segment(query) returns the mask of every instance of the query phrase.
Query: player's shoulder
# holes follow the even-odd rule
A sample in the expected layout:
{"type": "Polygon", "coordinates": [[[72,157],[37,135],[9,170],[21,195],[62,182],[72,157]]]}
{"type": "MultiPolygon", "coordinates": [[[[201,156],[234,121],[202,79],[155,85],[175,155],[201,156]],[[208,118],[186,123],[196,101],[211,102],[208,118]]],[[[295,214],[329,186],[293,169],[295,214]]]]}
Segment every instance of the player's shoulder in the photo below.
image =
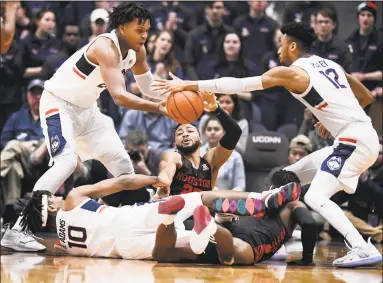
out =
{"type": "Polygon", "coordinates": [[[164,160],[168,162],[176,162],[174,163],[182,162],[182,155],[178,152],[174,150],[167,150],[163,152],[162,156],[162,160],[164,160]]]}

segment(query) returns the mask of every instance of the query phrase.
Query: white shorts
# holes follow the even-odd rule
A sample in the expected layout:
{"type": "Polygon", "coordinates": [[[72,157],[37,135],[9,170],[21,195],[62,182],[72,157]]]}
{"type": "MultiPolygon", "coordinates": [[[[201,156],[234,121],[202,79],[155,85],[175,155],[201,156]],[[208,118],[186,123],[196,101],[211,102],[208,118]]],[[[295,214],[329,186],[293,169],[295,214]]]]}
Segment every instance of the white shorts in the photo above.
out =
{"type": "MultiPolygon", "coordinates": [[[[57,156],[74,152],[84,161],[90,159],[97,159],[105,153],[120,151],[122,155],[129,157],[115,129],[111,119],[100,112],[96,104],[88,108],[81,108],[65,101],[44,90],[40,102],[40,114],[41,124],[50,155],[53,159],[57,156]]],[[[126,171],[133,172],[133,167],[126,171]]]]}
{"type": "Polygon", "coordinates": [[[379,142],[377,133],[370,122],[356,123],[348,127],[340,133],[334,142],[333,146],[324,148],[314,152],[300,160],[296,163],[285,168],[296,173],[300,179],[302,185],[310,184],[318,170],[330,173],[337,178],[341,183],[342,189],[349,193],[354,193],[358,183],[359,176],[371,166],[377,159],[379,152],[379,142]]]}
{"type": "MultiPolygon", "coordinates": [[[[116,220],[114,224],[115,249],[120,256],[125,259],[139,260],[148,259],[152,259],[152,252],[155,245],[156,233],[157,229],[168,216],[166,215],[158,214],[158,202],[153,203],[146,203],[141,205],[127,206],[119,208],[120,215],[116,220]]],[[[189,237],[191,231],[179,230],[177,228],[177,240],[185,241],[185,237],[189,237]]]]}

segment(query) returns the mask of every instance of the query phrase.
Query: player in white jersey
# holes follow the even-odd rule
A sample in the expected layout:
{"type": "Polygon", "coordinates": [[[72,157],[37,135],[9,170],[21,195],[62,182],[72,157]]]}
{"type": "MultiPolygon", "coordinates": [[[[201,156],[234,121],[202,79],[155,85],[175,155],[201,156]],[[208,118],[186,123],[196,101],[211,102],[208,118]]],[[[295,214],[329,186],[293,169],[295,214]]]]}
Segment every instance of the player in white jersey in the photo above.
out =
{"type": "Polygon", "coordinates": [[[12,228],[7,230],[1,242],[2,246],[19,251],[41,251],[46,249],[30,236],[29,229],[33,232],[44,226],[47,218],[47,195],[55,193],[60,186],[74,171],[77,165],[78,155],[83,161],[89,159],[97,159],[102,162],[112,175],[117,176],[124,174],[134,174],[132,163],[122,143],[115,130],[97,108],[96,101],[106,87],[117,105],[133,109],[166,114],[166,110],[161,102],[154,102],[142,99],[128,92],[125,85],[124,75],[127,70],[131,68],[142,94],[156,97],[157,93],[150,90],[152,75],[147,64],[145,44],[152,16],[145,6],[136,2],[125,2],[114,8],[110,16],[112,32],[99,35],[87,45],[72,55],[45,84],[45,89],[42,95],[40,105],[40,118],[49,153],[54,164],[37,182],[33,190],[33,195],[16,223],[12,228]]]}
{"type": "Polygon", "coordinates": [[[288,67],[276,67],[260,76],[239,79],[233,78],[224,78],[201,81],[182,81],[172,75],[174,80],[157,80],[153,85],[153,90],[165,90],[164,93],[182,90],[205,91],[230,94],[246,91],[260,90],[277,86],[283,86],[295,97],[308,107],[319,120],[319,129],[325,135],[331,134],[335,139],[334,145],[320,150],[313,153],[285,169],[295,172],[301,180],[302,185],[311,183],[310,188],[304,198],[305,202],[324,217],[335,228],[340,232],[351,245],[352,249],[346,256],[334,261],[334,266],[343,267],[351,267],[376,264],[382,261],[382,257],[379,252],[370,242],[366,242],[337,205],[329,198],[340,190],[344,190],[349,193],[355,193],[359,175],[373,164],[378,156],[379,148],[378,136],[372,125],[370,118],[364,113],[363,108],[370,104],[373,100],[371,93],[358,81],[348,74],[337,64],[329,60],[309,54],[308,50],[315,38],[314,30],[300,23],[291,23],[284,26],[281,30],[283,34],[278,52],[281,62],[288,67]]]}

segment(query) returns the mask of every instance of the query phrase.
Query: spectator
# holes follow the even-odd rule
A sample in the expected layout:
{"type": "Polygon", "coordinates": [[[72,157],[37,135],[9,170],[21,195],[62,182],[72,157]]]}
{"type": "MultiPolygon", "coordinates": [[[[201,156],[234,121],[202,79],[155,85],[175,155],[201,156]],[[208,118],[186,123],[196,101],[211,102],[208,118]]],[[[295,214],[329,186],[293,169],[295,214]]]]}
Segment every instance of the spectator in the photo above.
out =
{"type": "Polygon", "coordinates": [[[29,13],[28,8],[27,6],[20,5],[17,10],[16,15],[16,22],[15,41],[19,42],[25,38],[26,36],[30,34],[31,26],[31,21],[29,13]]]}
{"type": "Polygon", "coordinates": [[[312,152],[312,144],[309,138],[303,135],[299,135],[297,136],[291,140],[289,147],[288,160],[288,164],[283,165],[273,168],[269,174],[267,179],[270,180],[274,173],[290,165],[294,164],[312,152]]]}
{"type": "Polygon", "coordinates": [[[173,41],[175,55],[178,60],[183,64],[183,52],[185,45],[188,33],[189,32],[196,27],[195,19],[187,7],[186,7],[178,1],[161,1],[160,5],[158,5],[151,10],[151,11],[155,20],[153,29],[154,28],[161,30],[168,30],[173,32],[174,36],[174,43],[173,41]]]}
{"type": "MultiPolygon", "coordinates": [[[[149,146],[155,149],[160,149],[164,150],[172,148],[173,142],[173,130],[177,124],[171,120],[167,117],[163,115],[156,113],[146,112],[134,110],[128,110],[125,114],[122,121],[119,132],[119,135],[124,144],[125,143],[125,139],[132,130],[140,130],[145,132],[148,136],[149,142],[149,146]]],[[[150,97],[145,97],[145,99],[152,100],[154,99],[150,97]]]]}
{"type": "Polygon", "coordinates": [[[70,56],[76,52],[79,44],[79,27],[75,25],[66,25],[64,28],[64,33],[62,37],[62,46],[61,50],[58,54],[52,55],[45,61],[41,75],[41,79],[47,80],[51,78],[56,71],[70,56]]]}
{"type": "Polygon", "coordinates": [[[212,2],[205,2],[205,7],[206,19],[205,23],[190,32],[187,39],[185,47],[185,58],[186,77],[192,80],[205,79],[211,79],[213,75],[213,62],[218,51],[225,34],[233,32],[232,28],[224,24],[222,19],[224,12],[224,1],[214,1],[212,2]]]}
{"type": "Polygon", "coordinates": [[[5,123],[10,115],[16,111],[19,110],[23,100],[22,93],[22,78],[23,74],[22,55],[19,49],[19,45],[14,41],[11,46],[5,54],[1,54],[0,73],[0,90],[1,94],[0,99],[0,131],[2,130],[5,123]]]}
{"type": "MultiPolygon", "coordinates": [[[[140,130],[132,130],[126,138],[126,146],[134,167],[135,173],[147,175],[157,175],[162,155],[162,150],[156,149],[149,146],[149,142],[147,134],[140,130]]],[[[137,202],[148,202],[155,190],[145,187],[138,190],[128,190],[107,196],[102,198],[101,202],[107,203],[109,205],[117,207],[121,205],[132,205],[137,202]]]]}
{"type": "Polygon", "coordinates": [[[11,140],[15,140],[23,142],[30,142],[29,145],[35,144],[37,140],[38,141],[43,138],[42,128],[40,124],[39,109],[39,104],[42,92],[44,88],[44,82],[38,79],[34,79],[36,80],[32,80],[28,86],[27,99],[28,105],[22,108],[18,111],[12,114],[6,123],[2,131],[1,136],[1,149],[3,149],[11,140]]]}
{"type": "Polygon", "coordinates": [[[267,52],[273,49],[273,36],[277,27],[277,23],[265,14],[265,10],[268,4],[268,1],[249,1],[250,10],[248,15],[243,15],[236,19],[233,25],[237,32],[243,37],[244,47],[245,53],[247,57],[253,61],[258,65],[260,64],[262,56],[267,52]],[[255,41],[258,44],[254,44],[255,41]]]}
{"type": "MultiPolygon", "coordinates": [[[[224,77],[232,77],[241,78],[255,76],[260,75],[257,67],[253,61],[247,59],[244,54],[244,48],[243,44],[239,35],[235,33],[228,33],[224,38],[218,53],[218,57],[214,65],[215,73],[215,78],[224,77]]],[[[258,108],[256,105],[252,103],[253,97],[252,92],[246,92],[242,93],[237,94],[244,110],[245,116],[248,121],[253,121],[253,108],[258,108]]],[[[259,113],[260,109],[256,112],[259,113]]]]}
{"type": "Polygon", "coordinates": [[[373,94],[377,99],[377,101],[371,105],[371,115],[375,129],[380,133],[382,132],[382,119],[383,105],[381,83],[382,79],[383,61],[381,57],[383,50],[383,43],[382,38],[375,26],[377,11],[376,4],[371,1],[360,3],[357,9],[358,20],[359,28],[350,35],[346,41],[347,42],[351,52],[353,61],[351,74],[365,85],[373,94]]]}
{"type": "Polygon", "coordinates": [[[176,58],[174,52],[174,36],[172,32],[167,30],[162,30],[158,35],[155,42],[152,54],[149,56],[148,61],[149,65],[154,76],[164,79],[170,79],[169,72],[171,72],[181,79],[183,79],[183,74],[181,66],[179,62],[176,58]]]}
{"type": "Polygon", "coordinates": [[[148,55],[151,55],[153,53],[155,41],[156,41],[158,34],[157,32],[149,31],[149,33],[147,41],[145,43],[146,50],[148,55]]]}
{"type": "MultiPolygon", "coordinates": [[[[282,126],[288,124],[295,124],[298,128],[301,124],[303,119],[303,114],[304,106],[297,100],[283,87],[275,87],[272,88],[256,92],[257,96],[256,98],[259,102],[261,110],[261,123],[268,131],[277,131],[282,126]]],[[[264,54],[261,64],[261,68],[263,73],[277,66],[281,65],[277,51],[279,47],[279,41],[282,34],[278,28],[274,35],[274,48],[264,54]]]]}
{"type": "MultiPolygon", "coordinates": [[[[220,169],[217,177],[214,189],[227,190],[241,191],[245,191],[246,186],[244,164],[241,156],[237,151],[233,151],[230,157],[220,169]]],[[[204,127],[203,132],[206,138],[207,143],[201,147],[200,153],[202,157],[208,150],[217,146],[219,141],[223,137],[224,133],[222,126],[219,121],[215,116],[210,116],[207,120],[204,127]]]]}
{"type": "Polygon", "coordinates": [[[84,46],[90,42],[94,39],[99,35],[107,32],[109,19],[109,14],[106,9],[98,8],[100,9],[96,9],[91,13],[90,18],[91,35],[88,37],[83,38],[80,42],[80,47],[84,46]]]}
{"type": "Polygon", "coordinates": [[[151,175],[157,175],[162,155],[162,150],[152,148],[149,143],[148,135],[144,132],[140,130],[132,130],[126,138],[126,148],[128,152],[133,163],[134,169],[137,174],[151,175]]]}
{"type": "MultiPolygon", "coordinates": [[[[249,126],[248,122],[244,117],[243,110],[239,101],[238,95],[235,94],[231,95],[221,94],[216,95],[222,109],[226,111],[238,124],[242,130],[242,134],[238,143],[235,149],[237,151],[242,155],[245,153],[246,147],[247,138],[249,133],[249,126]]],[[[206,137],[203,135],[206,122],[210,115],[205,113],[200,120],[199,126],[199,130],[201,134],[202,144],[205,145],[206,141],[206,137]]]]}
{"type": "MultiPolygon", "coordinates": [[[[27,96],[28,106],[24,107],[12,115],[8,120],[1,134],[1,145],[2,149],[1,156],[1,185],[4,189],[1,196],[4,201],[7,208],[13,211],[13,205],[17,199],[27,192],[32,191],[32,186],[37,180],[48,168],[49,156],[46,144],[44,140],[39,118],[39,103],[43,87],[43,81],[36,79],[29,84],[27,96]]],[[[3,219],[7,222],[15,219],[3,219]]]]}
{"type": "Polygon", "coordinates": [[[299,2],[291,2],[286,6],[284,15],[283,20],[283,24],[291,22],[302,22],[310,25],[312,19],[312,15],[315,15],[319,10],[323,8],[327,8],[331,9],[334,13],[335,17],[335,21],[337,22],[337,13],[335,8],[333,4],[320,1],[303,1],[299,2]]]}
{"type": "Polygon", "coordinates": [[[319,135],[314,125],[319,121],[314,117],[314,116],[311,111],[307,108],[305,108],[304,111],[304,119],[302,123],[298,132],[299,135],[303,135],[308,136],[312,144],[312,150],[315,151],[323,148],[327,146],[331,146],[333,142],[333,140],[329,139],[322,139],[319,135]]]}
{"type": "Polygon", "coordinates": [[[41,74],[43,62],[52,54],[57,54],[59,49],[59,42],[57,38],[53,34],[55,27],[55,15],[52,10],[47,9],[39,12],[36,17],[36,24],[37,28],[35,32],[29,35],[21,41],[21,51],[23,55],[23,63],[25,68],[24,77],[25,78],[31,79],[39,77],[41,74]]]}
{"type": "Polygon", "coordinates": [[[352,61],[350,52],[346,45],[342,42],[338,40],[336,36],[332,35],[337,25],[335,13],[331,9],[327,8],[323,8],[316,13],[316,23],[315,32],[318,38],[316,41],[314,41],[309,53],[317,55],[324,58],[329,59],[337,63],[342,66],[345,71],[349,73],[351,70],[352,61]]]}
{"type": "MultiPolygon", "coordinates": [[[[92,12],[97,9],[103,9],[107,11],[109,16],[109,14],[112,10],[113,7],[116,6],[116,1],[95,1],[90,3],[93,3],[92,8],[89,12],[89,14],[87,14],[81,18],[80,19],[81,23],[80,24],[80,33],[82,37],[87,38],[91,35],[92,31],[91,30],[91,21],[90,17],[92,12]]],[[[80,5],[81,2],[86,3],[86,1],[74,1],[72,2],[78,5],[80,5]]],[[[76,10],[77,6],[73,8],[76,10]]]]}

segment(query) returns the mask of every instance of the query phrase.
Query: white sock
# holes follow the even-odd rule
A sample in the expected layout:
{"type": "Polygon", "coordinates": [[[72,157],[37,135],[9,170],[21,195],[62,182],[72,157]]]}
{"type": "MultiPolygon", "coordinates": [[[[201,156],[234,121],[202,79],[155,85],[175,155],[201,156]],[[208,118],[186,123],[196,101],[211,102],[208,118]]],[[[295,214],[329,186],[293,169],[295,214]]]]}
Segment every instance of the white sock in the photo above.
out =
{"type": "Polygon", "coordinates": [[[367,244],[363,238],[344,213],[339,206],[330,200],[331,196],[338,192],[340,189],[340,181],[332,175],[326,172],[318,171],[311,184],[310,188],[306,194],[304,199],[305,203],[321,215],[340,233],[348,240],[352,247],[365,247],[367,244]]]}
{"type": "Polygon", "coordinates": [[[174,222],[175,216],[176,215],[169,215],[162,221],[162,225],[163,224],[166,226],[170,225],[174,222]]]}

